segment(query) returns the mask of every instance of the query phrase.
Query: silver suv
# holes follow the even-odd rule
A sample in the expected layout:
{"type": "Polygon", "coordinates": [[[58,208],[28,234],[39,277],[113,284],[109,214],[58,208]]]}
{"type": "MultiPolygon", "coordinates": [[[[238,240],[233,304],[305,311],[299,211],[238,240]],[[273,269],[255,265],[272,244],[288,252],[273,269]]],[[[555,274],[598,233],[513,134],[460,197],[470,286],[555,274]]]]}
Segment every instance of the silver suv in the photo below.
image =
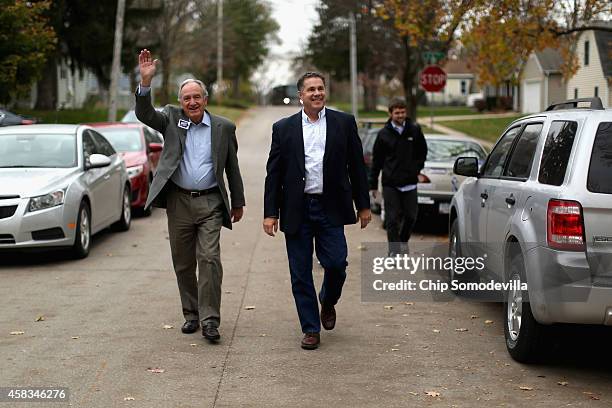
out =
{"type": "Polygon", "coordinates": [[[549,326],[554,323],[570,323],[612,325],[612,110],[604,109],[599,97],[572,100],[550,106],[545,112],[531,115],[514,121],[499,139],[480,170],[476,158],[463,157],[456,159],[454,173],[470,177],[461,186],[451,201],[449,244],[450,256],[487,256],[486,271],[473,276],[450,275],[452,280],[481,281],[487,275],[503,284],[505,334],[507,349],[515,360],[523,362],[536,361],[545,345],[549,326]]]}

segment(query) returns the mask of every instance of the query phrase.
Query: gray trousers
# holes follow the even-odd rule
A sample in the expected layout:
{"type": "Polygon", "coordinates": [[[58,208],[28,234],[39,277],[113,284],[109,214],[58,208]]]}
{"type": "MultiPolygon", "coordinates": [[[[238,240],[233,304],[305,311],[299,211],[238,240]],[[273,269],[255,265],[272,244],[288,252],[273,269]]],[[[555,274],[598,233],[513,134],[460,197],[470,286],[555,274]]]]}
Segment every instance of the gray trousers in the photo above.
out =
{"type": "Polygon", "coordinates": [[[224,205],[221,194],[216,192],[194,198],[171,187],[167,194],[167,213],[169,237],[173,264],[177,279],[183,313],[186,320],[200,320],[203,325],[212,322],[218,327],[220,323],[221,288],[223,272],[220,257],[220,233],[222,226],[224,205]],[[196,276],[196,266],[199,272],[196,276]]]}

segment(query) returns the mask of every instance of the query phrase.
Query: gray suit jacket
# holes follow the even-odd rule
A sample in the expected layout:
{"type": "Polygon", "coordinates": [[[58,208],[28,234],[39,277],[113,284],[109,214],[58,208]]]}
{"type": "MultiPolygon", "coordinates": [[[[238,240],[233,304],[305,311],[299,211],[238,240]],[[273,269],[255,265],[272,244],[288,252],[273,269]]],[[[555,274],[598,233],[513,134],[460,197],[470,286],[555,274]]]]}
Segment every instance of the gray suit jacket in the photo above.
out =
{"type": "MultiPolygon", "coordinates": [[[[145,208],[152,206],[166,208],[166,189],[170,178],[179,165],[184,151],[187,130],[178,127],[178,121],[182,119],[188,121],[187,117],[179,106],[166,105],[162,112],[155,111],[151,103],[150,94],[141,96],[136,92],[136,116],[143,123],[164,134],[164,146],[160,160],[150,188],[145,208]]],[[[212,157],[216,179],[224,201],[225,207],[223,225],[228,228],[232,228],[230,213],[230,208],[237,208],[245,206],[244,190],[237,157],[238,146],[235,132],[236,126],[226,118],[209,114],[211,118],[212,157]],[[231,195],[231,207],[228,196],[223,175],[224,170],[227,177],[228,185],[231,195]]]]}

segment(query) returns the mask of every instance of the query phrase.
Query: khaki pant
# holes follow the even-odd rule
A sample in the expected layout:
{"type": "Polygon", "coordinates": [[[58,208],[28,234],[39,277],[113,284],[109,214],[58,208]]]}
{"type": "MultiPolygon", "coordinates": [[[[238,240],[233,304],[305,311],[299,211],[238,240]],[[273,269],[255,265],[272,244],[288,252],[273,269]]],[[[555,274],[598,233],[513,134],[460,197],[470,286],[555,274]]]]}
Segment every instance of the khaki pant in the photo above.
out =
{"type": "Polygon", "coordinates": [[[200,320],[203,325],[212,322],[218,327],[220,323],[221,288],[223,272],[220,257],[220,231],[222,227],[224,205],[221,194],[216,192],[194,198],[189,195],[172,188],[167,193],[167,211],[169,238],[174,269],[176,274],[181,299],[183,314],[186,320],[200,320]],[[196,265],[200,275],[196,277],[196,265]]]}

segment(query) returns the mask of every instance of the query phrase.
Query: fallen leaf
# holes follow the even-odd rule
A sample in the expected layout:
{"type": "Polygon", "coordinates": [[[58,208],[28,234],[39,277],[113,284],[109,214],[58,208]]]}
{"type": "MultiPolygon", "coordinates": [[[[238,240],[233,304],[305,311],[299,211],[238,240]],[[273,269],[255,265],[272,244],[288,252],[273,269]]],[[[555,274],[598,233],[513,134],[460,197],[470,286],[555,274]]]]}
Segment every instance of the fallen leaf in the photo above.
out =
{"type": "Polygon", "coordinates": [[[37,322],[44,321],[45,319],[45,317],[41,315],[37,317],[35,321],[37,322]]]}
{"type": "Polygon", "coordinates": [[[440,393],[435,391],[427,391],[425,394],[428,396],[435,397],[439,397],[440,395],[440,393]]]}
{"type": "Polygon", "coordinates": [[[529,391],[533,390],[533,387],[524,386],[520,386],[519,388],[524,391],[529,391]]]}
{"type": "Polygon", "coordinates": [[[106,255],[107,257],[111,257],[114,255],[111,253],[107,253],[106,255]]]}
{"type": "Polygon", "coordinates": [[[491,324],[495,322],[491,320],[485,320],[486,321],[483,323],[487,324],[491,324]]]}
{"type": "Polygon", "coordinates": [[[396,348],[392,348],[391,351],[398,351],[400,350],[396,348]]]}
{"type": "Polygon", "coordinates": [[[259,335],[261,336],[259,337],[265,337],[268,335],[264,333],[263,333],[259,335]]]}
{"type": "Polygon", "coordinates": [[[477,319],[480,317],[477,315],[471,315],[470,318],[473,319],[477,319]]]}
{"type": "Polygon", "coordinates": [[[198,345],[195,343],[191,343],[190,345],[191,347],[195,347],[198,345]]]}
{"type": "Polygon", "coordinates": [[[9,333],[11,334],[9,335],[22,335],[26,332],[20,331],[14,331],[9,333]]]}
{"type": "Polygon", "coordinates": [[[133,397],[124,397],[124,401],[133,401],[136,399],[133,397]]]}
{"type": "Polygon", "coordinates": [[[78,336],[72,336],[71,339],[75,340],[81,338],[78,336]]]}
{"type": "Polygon", "coordinates": [[[407,317],[410,315],[406,314],[402,314],[402,317],[407,317]]]}
{"type": "Polygon", "coordinates": [[[466,332],[469,330],[466,328],[456,328],[455,331],[460,332],[466,332]]]}
{"type": "Polygon", "coordinates": [[[419,394],[415,392],[410,392],[408,393],[414,396],[417,396],[419,394]]]}
{"type": "Polygon", "coordinates": [[[165,369],[159,368],[149,368],[146,370],[152,373],[164,373],[165,371],[165,369]]]}
{"type": "Polygon", "coordinates": [[[569,383],[565,381],[561,381],[556,384],[563,386],[567,386],[569,383]]]}
{"type": "Polygon", "coordinates": [[[436,333],[440,333],[440,330],[436,329],[433,329],[433,332],[436,333]]]}
{"type": "Polygon", "coordinates": [[[255,308],[255,306],[247,306],[246,305],[245,310],[254,310],[255,308]]]}
{"type": "Polygon", "coordinates": [[[412,302],[404,302],[404,304],[410,306],[415,304],[412,302]]]}
{"type": "Polygon", "coordinates": [[[392,310],[393,308],[394,307],[390,305],[386,305],[385,307],[384,305],[384,310],[392,310]]]}
{"type": "Polygon", "coordinates": [[[167,324],[163,326],[163,329],[172,329],[175,327],[171,325],[167,325],[167,324]]]}

